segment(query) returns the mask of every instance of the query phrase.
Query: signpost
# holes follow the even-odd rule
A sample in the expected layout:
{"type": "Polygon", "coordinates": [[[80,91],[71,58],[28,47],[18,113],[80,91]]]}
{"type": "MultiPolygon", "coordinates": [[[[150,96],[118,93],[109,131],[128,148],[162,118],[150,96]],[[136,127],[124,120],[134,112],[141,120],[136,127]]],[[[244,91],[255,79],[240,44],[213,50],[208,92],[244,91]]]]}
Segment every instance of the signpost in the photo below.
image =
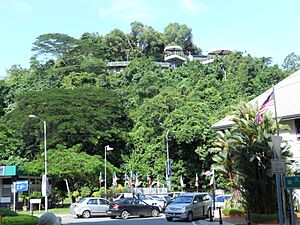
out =
{"type": "Polygon", "coordinates": [[[16,182],[16,190],[17,192],[24,191],[28,191],[28,180],[19,180],[17,181],[16,182]]]}
{"type": "Polygon", "coordinates": [[[281,159],[271,159],[271,165],[272,173],[275,174],[285,174],[286,170],[286,165],[285,160],[281,159]]]}
{"type": "Polygon", "coordinates": [[[300,176],[287,176],[285,177],[284,178],[284,187],[287,189],[299,189],[300,187],[300,176]]]}
{"type": "Polygon", "coordinates": [[[16,211],[16,193],[19,192],[28,191],[28,180],[17,180],[15,183],[14,181],[12,186],[13,200],[13,210],[16,211]]]}

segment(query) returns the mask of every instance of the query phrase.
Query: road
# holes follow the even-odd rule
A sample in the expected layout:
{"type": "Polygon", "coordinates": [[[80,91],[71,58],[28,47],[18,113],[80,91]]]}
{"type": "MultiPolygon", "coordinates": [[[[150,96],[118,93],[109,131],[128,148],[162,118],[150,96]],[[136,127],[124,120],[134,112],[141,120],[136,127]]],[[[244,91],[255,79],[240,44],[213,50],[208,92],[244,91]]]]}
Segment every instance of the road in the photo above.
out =
{"type": "MultiPolygon", "coordinates": [[[[207,220],[196,220],[192,222],[188,222],[179,220],[175,220],[172,222],[167,222],[164,215],[163,214],[158,217],[155,218],[151,217],[145,218],[133,217],[126,220],[120,219],[112,219],[108,217],[99,217],[89,218],[87,219],[74,217],[74,216],[70,214],[68,215],[60,215],[62,219],[62,224],[65,225],[98,225],[102,224],[113,225],[141,225],[139,224],[148,225],[170,225],[174,223],[174,225],[179,225],[183,224],[188,225],[216,225],[220,224],[217,222],[210,222],[207,220]]],[[[227,225],[227,222],[222,224],[227,225]]]]}

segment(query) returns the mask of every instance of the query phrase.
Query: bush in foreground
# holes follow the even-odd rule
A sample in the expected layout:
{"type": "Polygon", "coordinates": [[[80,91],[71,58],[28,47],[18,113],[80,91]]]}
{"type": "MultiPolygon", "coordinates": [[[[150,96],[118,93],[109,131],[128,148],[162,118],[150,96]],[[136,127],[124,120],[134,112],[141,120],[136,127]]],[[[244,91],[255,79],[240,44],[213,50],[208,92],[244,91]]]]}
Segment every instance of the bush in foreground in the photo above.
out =
{"type": "Polygon", "coordinates": [[[26,215],[19,215],[17,216],[7,216],[2,218],[3,224],[4,225],[37,225],[38,221],[38,217],[26,215]]]}
{"type": "Polygon", "coordinates": [[[8,208],[0,208],[0,215],[2,215],[2,217],[11,216],[17,216],[18,214],[17,213],[13,211],[8,208]]]}

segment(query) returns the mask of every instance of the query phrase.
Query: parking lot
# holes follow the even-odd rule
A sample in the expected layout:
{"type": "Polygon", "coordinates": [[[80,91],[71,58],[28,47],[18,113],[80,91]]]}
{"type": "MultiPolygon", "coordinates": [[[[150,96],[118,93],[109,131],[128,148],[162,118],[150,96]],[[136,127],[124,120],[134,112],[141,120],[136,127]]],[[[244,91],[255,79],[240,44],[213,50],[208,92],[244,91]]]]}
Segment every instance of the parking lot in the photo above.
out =
{"type": "MultiPolygon", "coordinates": [[[[59,215],[62,219],[62,224],[67,225],[95,225],[100,224],[119,225],[129,224],[158,225],[162,225],[169,224],[169,225],[173,223],[177,225],[183,224],[204,225],[215,225],[219,224],[219,223],[218,219],[213,222],[209,222],[209,220],[197,220],[190,222],[183,221],[179,220],[174,220],[174,222],[169,222],[165,219],[165,215],[161,214],[160,216],[155,218],[151,217],[141,218],[137,217],[133,217],[126,220],[121,219],[117,218],[118,219],[112,219],[108,217],[94,217],[86,219],[82,218],[78,218],[71,214],[62,214],[64,215],[59,215]]],[[[231,224],[224,221],[223,222],[224,225],[229,225],[231,224]]]]}

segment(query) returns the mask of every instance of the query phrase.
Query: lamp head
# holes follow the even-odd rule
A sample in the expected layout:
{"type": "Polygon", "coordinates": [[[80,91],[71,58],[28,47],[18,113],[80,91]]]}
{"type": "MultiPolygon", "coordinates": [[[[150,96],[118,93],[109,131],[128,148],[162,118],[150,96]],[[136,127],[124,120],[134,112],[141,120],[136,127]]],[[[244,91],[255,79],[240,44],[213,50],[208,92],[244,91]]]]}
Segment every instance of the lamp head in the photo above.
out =
{"type": "Polygon", "coordinates": [[[107,151],[113,150],[113,148],[108,145],[106,146],[105,147],[107,151]]]}

